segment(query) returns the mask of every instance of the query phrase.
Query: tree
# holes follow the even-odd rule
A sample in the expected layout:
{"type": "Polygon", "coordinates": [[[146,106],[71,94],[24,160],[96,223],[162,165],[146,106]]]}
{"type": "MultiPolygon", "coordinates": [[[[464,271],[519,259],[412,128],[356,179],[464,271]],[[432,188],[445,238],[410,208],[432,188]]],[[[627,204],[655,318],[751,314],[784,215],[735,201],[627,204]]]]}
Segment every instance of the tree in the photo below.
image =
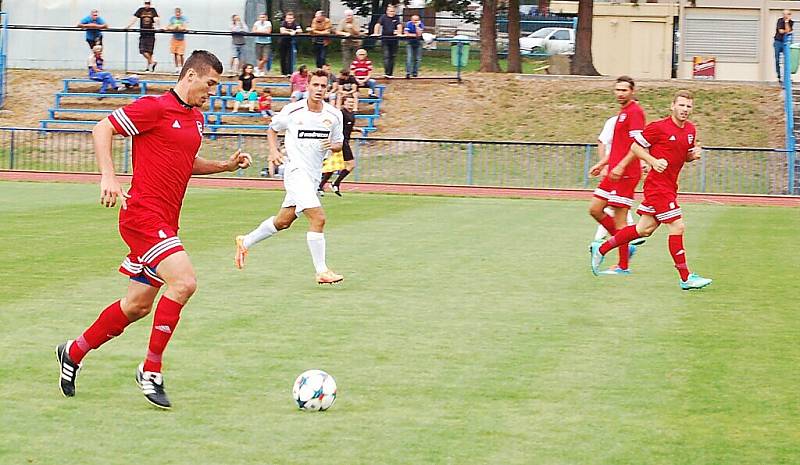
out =
{"type": "Polygon", "coordinates": [[[595,68],[593,64],[592,51],[592,32],[593,0],[579,0],[578,11],[578,28],[576,32],[576,41],[575,52],[571,64],[571,74],[596,76],[600,74],[595,68]]]}
{"type": "Polygon", "coordinates": [[[479,71],[484,72],[500,72],[498,60],[497,47],[496,19],[497,13],[497,0],[483,0],[482,5],[482,14],[480,20],[480,40],[481,50],[480,67],[479,71]]]}
{"type": "Polygon", "coordinates": [[[508,39],[509,43],[508,52],[508,63],[506,72],[511,73],[522,73],[522,68],[520,50],[520,21],[519,0],[508,0],[508,13],[507,17],[508,21],[508,39]]]}

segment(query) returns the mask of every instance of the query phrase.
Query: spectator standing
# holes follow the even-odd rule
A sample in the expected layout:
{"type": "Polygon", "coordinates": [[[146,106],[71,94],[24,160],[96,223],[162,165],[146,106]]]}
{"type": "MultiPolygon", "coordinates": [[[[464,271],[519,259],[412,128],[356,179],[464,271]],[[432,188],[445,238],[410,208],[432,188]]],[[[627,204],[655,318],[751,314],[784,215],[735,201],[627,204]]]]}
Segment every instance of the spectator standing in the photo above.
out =
{"type": "Polygon", "coordinates": [[[242,73],[239,75],[238,80],[240,81],[239,88],[236,94],[233,109],[234,113],[238,112],[240,104],[246,99],[249,105],[249,111],[254,112],[258,96],[253,84],[255,78],[253,65],[248,63],[244,65],[242,73]]]}
{"type": "Polygon", "coordinates": [[[308,97],[307,89],[309,80],[308,70],[306,65],[300,65],[297,71],[291,75],[290,82],[290,102],[294,102],[308,97]]]}
{"type": "Polygon", "coordinates": [[[414,14],[406,24],[404,30],[404,35],[409,38],[406,43],[406,78],[417,77],[422,57],[422,45],[421,40],[424,29],[424,25],[420,19],[419,15],[414,14]]]}
{"type": "Polygon", "coordinates": [[[287,36],[281,38],[280,44],[281,74],[284,76],[289,76],[292,74],[293,60],[293,43],[294,37],[298,32],[302,32],[302,27],[296,22],[293,11],[287,11],[283,20],[280,25],[280,33],[287,36]]]}
{"type": "Polygon", "coordinates": [[[85,39],[91,51],[95,45],[102,45],[102,29],[108,29],[108,24],[99,16],[99,12],[97,9],[93,9],[88,16],[85,17],[75,26],[86,30],[85,39]]]}
{"type": "MultiPolygon", "coordinates": [[[[775,64],[778,81],[781,82],[783,78],[780,65],[780,58],[784,50],[784,43],[786,34],[793,34],[793,21],[791,18],[792,14],[790,10],[786,9],[783,13],[782,17],[777,20],[776,29],[773,44],[775,56],[775,64]]],[[[787,64],[788,57],[784,55],[784,65],[787,64]]]]}
{"type": "Polygon", "coordinates": [[[315,63],[317,68],[321,68],[326,61],[326,57],[327,47],[330,42],[330,38],[316,36],[326,36],[331,34],[332,25],[330,19],[325,16],[323,11],[317,10],[310,26],[306,29],[313,36],[312,41],[312,46],[315,57],[315,63]]]}
{"type": "Polygon", "coordinates": [[[366,49],[358,49],[356,53],[356,58],[350,65],[350,70],[360,88],[367,87],[369,88],[369,97],[372,98],[376,97],[375,92],[376,81],[370,77],[373,70],[372,62],[368,58],[366,49]]]}
{"type": "Polygon", "coordinates": [[[336,31],[337,35],[345,37],[341,42],[342,58],[343,67],[352,61],[356,51],[361,45],[361,41],[356,38],[361,36],[360,26],[355,18],[352,10],[348,9],[344,11],[344,18],[339,24],[336,31]]]}
{"type": "Polygon", "coordinates": [[[244,57],[244,50],[246,42],[245,36],[243,33],[249,32],[248,28],[241,20],[239,15],[234,14],[232,17],[231,29],[232,35],[232,47],[231,70],[234,74],[240,67],[244,57]]]}
{"type": "Polygon", "coordinates": [[[255,38],[255,56],[257,61],[256,65],[255,74],[258,78],[264,76],[271,68],[272,56],[271,49],[272,39],[270,35],[272,32],[272,25],[266,13],[262,13],[252,27],[252,32],[258,34],[255,38]]]}
{"type": "Polygon", "coordinates": [[[398,37],[403,35],[403,26],[399,18],[396,14],[396,9],[394,5],[389,5],[386,9],[386,13],[381,16],[377,24],[375,25],[373,35],[380,36],[383,50],[384,76],[390,79],[393,75],[394,65],[399,45],[398,41],[398,37]]]}
{"type": "Polygon", "coordinates": [[[109,87],[116,90],[121,90],[124,86],[119,85],[114,78],[111,73],[103,70],[103,60],[102,53],[103,47],[100,45],[95,45],[87,61],[88,73],[89,78],[95,81],[99,81],[102,83],[99,93],[104,94],[109,87]]]}
{"type": "Polygon", "coordinates": [[[171,17],[167,29],[173,31],[178,31],[173,33],[170,44],[170,50],[174,57],[175,69],[175,74],[180,74],[182,68],[184,63],[185,45],[185,35],[184,33],[187,29],[188,19],[182,15],[182,9],[176,7],[174,11],[174,16],[171,17]]]}
{"type": "Polygon", "coordinates": [[[155,33],[153,32],[159,25],[159,17],[155,8],[152,8],[150,0],[144,0],[144,6],[137,9],[126,28],[130,28],[138,19],[140,23],[139,53],[146,59],[147,63],[145,71],[154,72],[156,67],[157,63],[153,58],[153,54],[155,41],[155,33]]]}

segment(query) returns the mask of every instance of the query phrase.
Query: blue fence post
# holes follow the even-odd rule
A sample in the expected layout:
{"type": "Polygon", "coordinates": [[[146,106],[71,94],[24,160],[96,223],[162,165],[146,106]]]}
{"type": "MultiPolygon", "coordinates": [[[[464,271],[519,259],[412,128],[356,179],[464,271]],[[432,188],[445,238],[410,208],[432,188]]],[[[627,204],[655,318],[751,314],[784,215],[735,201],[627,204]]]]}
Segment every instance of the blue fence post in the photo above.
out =
{"type": "Polygon", "coordinates": [[[706,192],[706,167],[707,155],[710,153],[707,151],[703,155],[701,159],[700,176],[700,192],[706,192]]]}
{"type": "Polygon", "coordinates": [[[793,40],[793,34],[787,34],[784,36],[783,51],[783,75],[785,112],[786,124],[786,144],[788,172],[788,179],[787,194],[794,194],[795,154],[795,145],[793,104],[791,64],[791,50],[790,46],[793,40]]]}
{"type": "Polygon", "coordinates": [[[473,185],[473,167],[474,147],[473,142],[467,143],[466,176],[466,181],[467,185],[473,185]]]}
{"type": "Polygon", "coordinates": [[[586,144],[584,151],[584,175],[583,173],[584,179],[584,188],[587,188],[589,185],[589,170],[591,166],[592,148],[592,144],[586,144]]]}
{"type": "Polygon", "coordinates": [[[123,138],[123,173],[128,173],[130,168],[130,138],[123,138]]]}
{"type": "Polygon", "coordinates": [[[9,163],[9,169],[13,170],[15,168],[14,164],[15,160],[15,131],[12,130],[10,136],[10,140],[9,163]]]}

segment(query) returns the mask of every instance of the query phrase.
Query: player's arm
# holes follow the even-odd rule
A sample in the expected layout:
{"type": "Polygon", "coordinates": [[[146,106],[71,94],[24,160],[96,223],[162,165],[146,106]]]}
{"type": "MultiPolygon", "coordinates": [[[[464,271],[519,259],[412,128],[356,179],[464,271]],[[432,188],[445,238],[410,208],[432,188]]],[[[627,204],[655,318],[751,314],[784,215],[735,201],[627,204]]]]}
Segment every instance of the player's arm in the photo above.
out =
{"type": "Polygon", "coordinates": [[[596,164],[591,167],[589,171],[591,176],[597,176],[601,174],[603,168],[607,166],[609,160],[609,156],[607,153],[606,144],[598,140],[598,144],[597,146],[599,154],[604,154],[596,164]]]}
{"type": "Polygon", "coordinates": [[[343,120],[341,115],[339,115],[335,124],[332,126],[331,131],[330,139],[324,141],[322,148],[329,149],[333,152],[337,152],[342,150],[344,140],[343,129],[343,120]],[[326,148],[325,145],[330,145],[326,148]]]}
{"type": "Polygon", "coordinates": [[[700,141],[695,133],[694,138],[694,142],[692,146],[689,150],[687,154],[686,161],[690,162],[698,160],[702,158],[702,149],[700,141]]]}
{"type": "Polygon", "coordinates": [[[273,164],[273,165],[277,166],[283,163],[283,155],[279,149],[278,140],[278,133],[271,126],[267,131],[267,136],[269,147],[270,152],[268,156],[268,162],[273,164]]]}
{"type": "MultiPolygon", "coordinates": [[[[612,180],[620,180],[627,166],[633,159],[637,157],[632,151],[629,151],[627,155],[613,168],[609,174],[612,180]]],[[[634,143],[632,146],[636,144],[634,143]]]]}
{"type": "Polygon", "coordinates": [[[92,135],[95,152],[99,170],[101,174],[100,187],[101,192],[100,203],[107,207],[114,207],[119,197],[122,209],[127,209],[126,199],[130,197],[122,188],[115,173],[112,155],[112,146],[113,136],[118,133],[107,117],[95,125],[92,131],[92,135]]]}
{"type": "Polygon", "coordinates": [[[128,24],[125,28],[125,29],[129,29],[139,18],[137,16],[133,16],[128,24]]]}
{"type": "Polygon", "coordinates": [[[241,152],[241,150],[237,150],[226,160],[211,160],[205,159],[199,156],[195,157],[192,172],[193,175],[200,175],[211,174],[248,168],[253,161],[249,153],[241,152]]]}
{"type": "Polygon", "coordinates": [[[667,165],[667,161],[664,159],[657,159],[650,154],[649,151],[637,143],[633,143],[630,150],[629,155],[632,154],[637,158],[644,161],[654,168],[654,170],[658,172],[662,172],[666,169],[667,165]]]}

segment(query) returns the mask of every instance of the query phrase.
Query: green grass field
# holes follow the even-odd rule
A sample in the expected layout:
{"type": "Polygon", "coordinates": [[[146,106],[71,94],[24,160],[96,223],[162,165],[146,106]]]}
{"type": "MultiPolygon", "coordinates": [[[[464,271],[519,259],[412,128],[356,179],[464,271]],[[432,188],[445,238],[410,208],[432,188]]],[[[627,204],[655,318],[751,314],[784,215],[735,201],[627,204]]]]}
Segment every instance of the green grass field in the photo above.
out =
{"type": "Polygon", "coordinates": [[[681,292],[666,247],[666,231],[659,231],[633,260],[635,274],[621,279],[591,276],[586,248],[594,229],[584,202],[365,195],[325,198],[329,264],[347,277],[340,287],[317,287],[305,241],[305,222],[252,249],[246,271],[233,269],[232,236],[250,229],[279,206],[281,192],[191,189],[185,204],[181,236],[195,264],[200,284],[165,355],[166,385],[175,409],[158,412],[147,404],[134,384],[134,370],[145,353],[151,319],[146,319],[86,358],[75,398],[63,399],[58,391],[54,345],[79,334],[127,285],[115,269],[127,250],[116,232],[116,212],[99,207],[97,185],[0,183],[0,462],[4,464],[279,464],[321,462],[333,464],[795,464],[800,462],[798,275],[800,215],[790,209],[685,204],[689,266],[716,281],[702,292],[681,292]],[[289,394],[294,377],[307,368],[323,368],[336,377],[341,394],[332,410],[322,414],[297,412],[289,394]]]}

